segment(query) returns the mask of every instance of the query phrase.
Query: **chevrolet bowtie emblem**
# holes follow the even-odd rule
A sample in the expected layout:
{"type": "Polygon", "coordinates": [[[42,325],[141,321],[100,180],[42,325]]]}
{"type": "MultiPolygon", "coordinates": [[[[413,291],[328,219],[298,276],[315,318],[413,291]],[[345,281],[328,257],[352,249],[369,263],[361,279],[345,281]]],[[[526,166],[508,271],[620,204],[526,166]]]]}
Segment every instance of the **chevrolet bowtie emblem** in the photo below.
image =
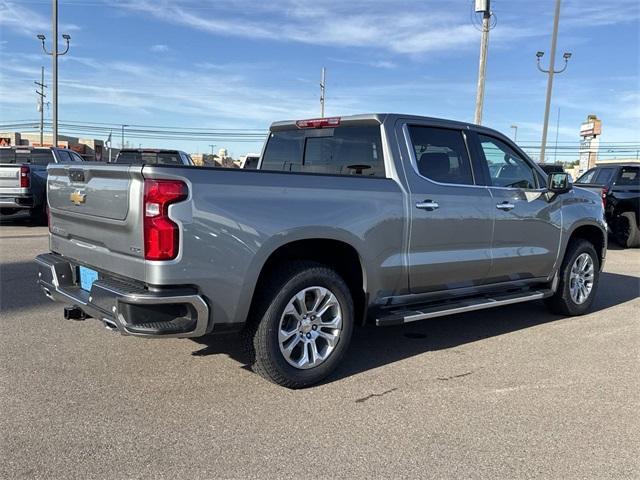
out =
{"type": "Polygon", "coordinates": [[[70,201],[76,205],[84,204],[86,200],[86,194],[78,190],[77,190],[70,194],[70,201]]]}

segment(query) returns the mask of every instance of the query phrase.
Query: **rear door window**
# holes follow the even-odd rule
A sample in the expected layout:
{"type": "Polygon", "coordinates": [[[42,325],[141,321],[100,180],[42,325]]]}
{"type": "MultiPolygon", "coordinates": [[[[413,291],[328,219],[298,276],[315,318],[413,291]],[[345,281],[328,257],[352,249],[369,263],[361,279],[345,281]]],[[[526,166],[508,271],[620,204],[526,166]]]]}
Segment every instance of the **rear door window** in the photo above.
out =
{"type": "Polygon", "coordinates": [[[578,179],[576,183],[583,184],[591,184],[597,172],[597,169],[591,169],[586,172],[581,176],[578,179]]]}
{"type": "Polygon", "coordinates": [[[262,170],[272,170],[343,175],[353,175],[381,177],[385,176],[380,129],[378,125],[369,126],[345,126],[332,129],[276,131],[271,134],[266,148],[262,165],[262,170]]]}
{"type": "Polygon", "coordinates": [[[604,184],[608,184],[610,182],[613,175],[615,169],[613,168],[602,168],[596,175],[594,180],[592,183],[604,185],[604,184]]]}
{"type": "Polygon", "coordinates": [[[63,163],[71,163],[73,160],[69,152],[62,150],[58,150],[57,153],[60,162],[63,163]]]}
{"type": "Polygon", "coordinates": [[[427,179],[442,183],[468,185],[474,184],[473,174],[465,142],[460,130],[413,125],[408,127],[416,159],[416,166],[419,174],[427,179]]]}

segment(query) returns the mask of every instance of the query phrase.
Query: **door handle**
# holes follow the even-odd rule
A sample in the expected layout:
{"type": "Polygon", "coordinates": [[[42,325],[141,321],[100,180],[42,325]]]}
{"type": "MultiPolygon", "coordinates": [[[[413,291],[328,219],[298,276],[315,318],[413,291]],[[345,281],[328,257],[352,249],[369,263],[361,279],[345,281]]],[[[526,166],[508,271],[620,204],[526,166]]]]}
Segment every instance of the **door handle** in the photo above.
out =
{"type": "Polygon", "coordinates": [[[514,208],[516,206],[515,205],[507,201],[504,201],[504,202],[497,204],[496,207],[497,208],[501,210],[508,211],[514,208]]]}
{"type": "Polygon", "coordinates": [[[431,211],[435,210],[439,208],[439,204],[438,203],[431,200],[424,200],[426,201],[416,203],[416,208],[431,211]]]}

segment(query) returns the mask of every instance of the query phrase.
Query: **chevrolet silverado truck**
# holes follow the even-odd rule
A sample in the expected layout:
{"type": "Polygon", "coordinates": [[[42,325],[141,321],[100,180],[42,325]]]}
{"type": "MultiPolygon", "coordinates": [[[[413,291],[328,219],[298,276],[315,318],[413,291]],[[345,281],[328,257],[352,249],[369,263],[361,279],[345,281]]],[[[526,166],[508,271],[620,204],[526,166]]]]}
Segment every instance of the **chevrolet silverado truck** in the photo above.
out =
{"type": "Polygon", "coordinates": [[[0,147],[0,215],[11,215],[21,211],[27,211],[32,221],[46,223],[47,215],[46,210],[47,206],[46,195],[47,166],[51,163],[74,163],[83,161],[82,157],[75,152],[62,148],[35,148],[28,146],[15,146],[13,147],[0,147]]]}
{"type": "Polygon", "coordinates": [[[183,167],[167,165],[108,165],[93,163],[49,166],[50,252],[37,257],[39,282],[46,296],[66,304],[65,317],[79,319],[93,317],[127,335],[147,337],[195,337],[239,330],[245,340],[253,370],[271,381],[293,389],[319,383],[337,367],[347,350],[355,325],[387,326],[529,301],[544,300],[552,311],[565,315],[582,315],[592,306],[606,252],[606,228],[600,195],[571,186],[565,172],[546,176],[518,146],[499,132],[467,123],[398,114],[367,114],[354,116],[279,122],[272,124],[257,170],[183,167]]]}
{"type": "Polygon", "coordinates": [[[591,169],[584,173],[576,182],[577,186],[597,192],[601,196],[605,211],[605,216],[610,232],[617,243],[624,248],[640,247],[640,164],[618,164],[608,163],[591,169]]]}

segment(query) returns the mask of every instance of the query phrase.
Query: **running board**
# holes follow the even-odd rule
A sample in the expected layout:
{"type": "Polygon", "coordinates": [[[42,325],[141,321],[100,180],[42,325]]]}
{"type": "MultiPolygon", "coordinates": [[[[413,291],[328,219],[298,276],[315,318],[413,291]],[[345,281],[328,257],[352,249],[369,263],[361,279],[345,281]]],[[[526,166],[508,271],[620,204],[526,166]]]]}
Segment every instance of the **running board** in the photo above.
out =
{"type": "Polygon", "coordinates": [[[542,299],[552,295],[554,291],[550,290],[540,290],[515,293],[490,297],[470,298],[444,304],[415,306],[409,310],[408,308],[389,311],[387,315],[375,319],[376,326],[387,326],[398,325],[426,319],[502,306],[518,303],[542,299]]]}

